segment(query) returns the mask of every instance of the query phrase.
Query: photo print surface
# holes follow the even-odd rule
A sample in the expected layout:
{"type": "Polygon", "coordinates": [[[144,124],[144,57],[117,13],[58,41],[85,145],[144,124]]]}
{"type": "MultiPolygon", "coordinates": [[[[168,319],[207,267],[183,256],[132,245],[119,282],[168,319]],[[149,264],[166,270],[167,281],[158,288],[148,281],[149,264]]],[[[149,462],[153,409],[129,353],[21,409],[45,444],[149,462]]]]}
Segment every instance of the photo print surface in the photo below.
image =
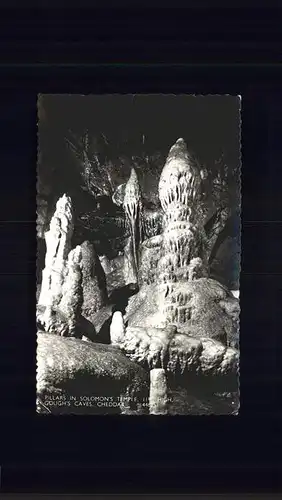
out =
{"type": "Polygon", "coordinates": [[[240,184],[240,95],[46,95],[38,95],[37,233],[37,391],[37,413],[53,415],[75,414],[166,415],[237,415],[239,411],[239,373],[240,184]]]}

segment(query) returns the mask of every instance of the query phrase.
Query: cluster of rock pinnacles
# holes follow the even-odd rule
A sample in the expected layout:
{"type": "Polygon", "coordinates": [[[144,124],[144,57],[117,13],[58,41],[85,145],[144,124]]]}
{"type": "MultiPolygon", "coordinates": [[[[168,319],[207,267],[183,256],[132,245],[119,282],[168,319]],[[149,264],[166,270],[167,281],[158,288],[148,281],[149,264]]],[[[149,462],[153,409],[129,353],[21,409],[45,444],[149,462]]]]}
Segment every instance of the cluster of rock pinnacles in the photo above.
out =
{"type": "Polygon", "coordinates": [[[163,233],[144,240],[142,230],[142,197],[137,175],[133,168],[125,189],[123,205],[130,229],[131,236],[125,249],[123,262],[124,282],[128,285],[137,285],[137,293],[130,298],[125,311],[113,310],[108,306],[107,277],[108,270],[105,261],[99,258],[93,245],[87,241],[75,248],[70,248],[74,228],[72,202],[69,196],[64,195],[58,200],[49,231],[45,233],[46,247],[45,266],[37,309],[37,319],[39,326],[38,347],[43,337],[46,343],[46,333],[52,333],[66,338],[62,342],[69,342],[69,337],[77,339],[86,350],[90,345],[86,340],[95,343],[105,342],[100,334],[104,316],[108,321],[109,341],[111,348],[127,357],[134,366],[138,363],[148,374],[149,412],[153,414],[166,414],[168,405],[168,374],[180,373],[183,377],[191,372],[206,377],[236,377],[239,360],[238,345],[236,341],[238,334],[239,305],[226,288],[209,277],[207,244],[201,214],[201,179],[199,167],[189,154],[183,139],[178,139],[170,151],[159,181],[159,197],[163,213],[163,233]]]}

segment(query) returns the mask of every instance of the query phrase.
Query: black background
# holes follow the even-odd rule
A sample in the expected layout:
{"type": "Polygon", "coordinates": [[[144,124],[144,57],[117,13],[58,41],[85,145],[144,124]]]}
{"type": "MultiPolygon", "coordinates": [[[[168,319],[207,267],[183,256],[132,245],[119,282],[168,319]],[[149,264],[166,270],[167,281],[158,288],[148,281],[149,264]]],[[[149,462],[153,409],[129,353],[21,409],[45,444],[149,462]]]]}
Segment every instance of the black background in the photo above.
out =
{"type": "Polygon", "coordinates": [[[89,12],[58,12],[59,22],[55,23],[50,12],[41,18],[36,14],[18,9],[15,13],[5,11],[1,17],[0,115],[1,134],[0,261],[1,316],[0,377],[0,436],[3,491],[111,492],[132,491],[171,492],[216,490],[249,491],[279,488],[281,484],[282,348],[281,322],[282,286],[282,133],[282,67],[277,63],[281,50],[280,11],[233,11],[228,22],[222,13],[182,12],[173,20],[173,12],[159,11],[158,22],[141,12],[135,14],[135,22],[128,12],[126,23],[124,13],[92,13],[93,25],[89,23],[89,12]],[[240,290],[241,312],[241,407],[239,417],[214,417],[43,417],[35,414],[36,330],[35,322],[36,192],[37,115],[36,100],[38,93],[226,93],[242,95],[242,263],[240,290]],[[240,45],[234,42],[236,32],[240,32],[240,45]],[[223,28],[223,37],[219,37],[218,26],[223,28]],[[94,60],[108,64],[86,64],[94,60]]]}

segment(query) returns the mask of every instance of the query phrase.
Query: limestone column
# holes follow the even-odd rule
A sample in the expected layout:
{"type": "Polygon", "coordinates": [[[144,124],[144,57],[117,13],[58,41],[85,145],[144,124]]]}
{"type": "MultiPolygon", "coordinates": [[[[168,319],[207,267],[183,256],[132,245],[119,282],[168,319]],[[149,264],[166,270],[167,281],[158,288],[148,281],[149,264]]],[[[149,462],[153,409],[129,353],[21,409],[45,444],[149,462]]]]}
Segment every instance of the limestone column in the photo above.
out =
{"type": "Polygon", "coordinates": [[[168,402],[167,395],[167,383],[165,370],[161,368],[155,368],[150,370],[150,385],[149,406],[150,414],[158,415],[162,415],[167,414],[168,410],[167,406],[168,402]]]}
{"type": "Polygon", "coordinates": [[[71,240],[74,228],[73,223],[72,203],[70,197],[64,194],[58,201],[56,205],[56,209],[50,223],[50,227],[49,231],[45,233],[46,247],[45,267],[42,274],[42,285],[38,303],[39,305],[51,308],[59,303],[62,295],[62,286],[64,278],[64,272],[67,257],[71,248],[71,240]]]}

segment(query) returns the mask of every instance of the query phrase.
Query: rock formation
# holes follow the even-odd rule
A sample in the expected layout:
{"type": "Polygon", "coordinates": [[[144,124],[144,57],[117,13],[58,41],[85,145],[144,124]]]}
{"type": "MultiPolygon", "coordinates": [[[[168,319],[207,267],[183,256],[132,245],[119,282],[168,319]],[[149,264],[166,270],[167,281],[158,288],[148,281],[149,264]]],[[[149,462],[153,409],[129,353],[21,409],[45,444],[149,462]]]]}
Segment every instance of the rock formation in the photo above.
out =
{"type": "Polygon", "coordinates": [[[91,332],[89,334],[89,327],[83,319],[81,315],[83,299],[82,279],[81,266],[81,247],[77,246],[76,248],[70,251],[65,265],[64,276],[64,280],[62,286],[62,297],[58,305],[54,304],[52,306],[37,306],[37,318],[38,324],[44,331],[61,336],[71,336],[80,338],[85,333],[86,335],[93,336],[94,327],[91,328],[91,332]]]}
{"type": "Polygon", "coordinates": [[[110,327],[110,336],[111,342],[114,346],[116,344],[118,345],[122,343],[125,331],[123,316],[121,312],[119,311],[115,311],[113,315],[112,320],[110,327]]]}
{"type": "Polygon", "coordinates": [[[163,225],[163,213],[161,209],[161,208],[150,210],[145,208],[144,210],[143,208],[143,220],[144,238],[151,238],[158,235],[162,233],[163,225]]]}
{"type": "Polygon", "coordinates": [[[107,303],[107,291],[105,273],[93,246],[87,241],[71,251],[71,240],[73,232],[73,220],[71,199],[65,195],[57,201],[55,212],[50,224],[50,230],[45,234],[47,251],[46,250],[45,267],[43,274],[42,285],[37,307],[37,319],[39,327],[45,330],[63,336],[73,336],[80,337],[84,334],[91,339],[95,339],[95,328],[91,322],[94,315],[107,303]]]}
{"type": "Polygon", "coordinates": [[[137,175],[133,167],[132,169],[130,177],[125,187],[125,193],[123,202],[123,206],[127,217],[130,228],[131,234],[132,249],[136,276],[137,276],[139,260],[138,255],[139,244],[140,244],[142,237],[142,211],[141,192],[139,183],[137,175]]]}
{"type": "Polygon", "coordinates": [[[146,368],[151,370],[155,368],[162,368],[169,372],[174,373],[178,372],[182,374],[192,372],[203,375],[224,376],[228,376],[237,375],[239,355],[237,350],[230,347],[226,347],[220,342],[205,337],[199,338],[177,332],[173,327],[162,328],[128,327],[122,341],[119,345],[131,360],[140,364],[146,368]]]}
{"type": "Polygon", "coordinates": [[[164,315],[170,323],[177,322],[182,323],[186,321],[186,309],[179,294],[174,294],[174,283],[184,282],[207,275],[207,264],[200,259],[203,254],[203,228],[199,226],[197,219],[197,203],[200,197],[201,180],[199,167],[193,158],[189,156],[184,139],[178,139],[170,151],[159,182],[159,195],[164,214],[163,248],[158,270],[159,282],[163,291],[160,295],[160,306],[164,315]],[[197,269],[197,273],[193,273],[190,266],[197,269]],[[194,263],[197,258],[197,266],[194,263]]]}
{"type": "Polygon", "coordinates": [[[37,338],[37,398],[43,405],[49,409],[49,413],[59,414],[74,413],[104,414],[111,413],[121,413],[121,406],[119,402],[121,397],[129,397],[126,412],[134,411],[141,413],[145,411],[137,403],[148,397],[149,381],[148,373],[142,368],[131,361],[116,348],[108,345],[98,344],[72,338],[63,338],[43,333],[38,333],[37,338]],[[60,402],[50,404],[50,397],[60,402]],[[101,401],[98,407],[96,401],[101,401]]]}
{"type": "MultiPolygon", "coordinates": [[[[159,204],[143,206],[137,175],[133,167],[128,182],[117,189],[113,198],[115,204],[124,208],[128,239],[123,235],[123,256],[118,247],[115,252],[97,247],[87,241],[71,250],[73,223],[71,200],[65,195],[58,201],[49,232],[45,234],[47,250],[38,307],[38,328],[57,335],[38,334],[38,376],[37,385],[38,401],[43,401],[46,395],[55,394],[63,398],[113,396],[120,401],[109,413],[142,413],[141,401],[149,395],[149,410],[151,414],[173,414],[168,398],[174,393],[179,403],[199,381],[212,380],[217,388],[223,380],[224,391],[236,392],[239,366],[239,302],[225,286],[210,277],[208,257],[210,250],[206,237],[202,204],[203,173],[197,162],[190,154],[183,139],[178,139],[170,150],[159,181],[159,204]],[[97,252],[105,252],[117,256],[110,261],[105,255],[99,258],[97,252]]],[[[72,406],[70,412],[85,413],[85,406],[79,409],[72,406]]],[[[89,413],[99,413],[96,407],[90,407],[89,413]]],[[[107,413],[106,407],[101,406],[101,413],[107,413]]],[[[65,406],[61,412],[66,413],[65,406]]]]}
{"type": "Polygon", "coordinates": [[[90,321],[92,321],[93,317],[98,310],[106,304],[107,300],[107,294],[106,279],[104,271],[94,247],[89,241],[84,241],[81,246],[81,262],[82,280],[83,298],[82,313],[84,317],[90,321]]]}
{"type": "Polygon", "coordinates": [[[99,256],[99,259],[102,267],[104,271],[105,275],[106,275],[112,272],[110,260],[108,259],[106,255],[101,255],[103,256],[99,256]]]}
{"type": "Polygon", "coordinates": [[[152,284],[156,282],[158,278],[158,268],[162,246],[163,240],[163,235],[157,235],[147,239],[141,244],[140,251],[140,258],[139,275],[138,282],[141,286],[145,284],[152,284]]]}
{"type": "Polygon", "coordinates": [[[118,206],[122,206],[124,201],[126,185],[126,183],[125,183],[118,185],[112,196],[112,202],[118,206]]]}
{"type": "Polygon", "coordinates": [[[178,284],[174,284],[170,298],[172,306],[166,313],[166,318],[163,314],[159,304],[160,300],[159,296],[160,292],[160,288],[158,284],[146,285],[142,286],[138,294],[130,298],[126,311],[125,319],[129,327],[145,327],[164,328],[170,325],[175,326],[179,332],[197,337],[209,337],[228,345],[234,345],[234,341],[238,334],[239,316],[240,309],[238,300],[224,287],[214,280],[209,278],[199,278],[199,279],[178,284]],[[177,313],[175,308],[174,305],[177,305],[177,313]]]}
{"type": "Polygon", "coordinates": [[[96,334],[94,339],[96,342],[110,344],[110,327],[112,319],[112,314],[113,306],[110,304],[108,304],[95,313],[92,318],[91,323],[95,329],[95,334],[96,334]]]}
{"type": "Polygon", "coordinates": [[[230,345],[238,326],[238,322],[239,306],[227,289],[214,280],[208,278],[208,266],[203,257],[205,244],[203,228],[197,218],[197,208],[201,198],[200,192],[201,178],[197,163],[190,157],[183,140],[179,139],[171,149],[160,179],[159,189],[162,206],[164,210],[164,234],[144,241],[141,247],[141,260],[139,273],[141,288],[138,294],[130,299],[127,310],[128,326],[138,326],[163,328],[169,325],[175,325],[179,332],[198,337],[209,337],[230,345]]]}
{"type": "Polygon", "coordinates": [[[160,201],[164,212],[163,223],[163,234],[144,241],[141,247],[141,258],[139,274],[141,288],[137,294],[129,300],[125,318],[127,329],[118,344],[130,359],[141,364],[152,371],[151,398],[151,412],[166,413],[164,381],[167,373],[194,374],[198,376],[221,378],[236,380],[239,360],[236,341],[238,329],[239,303],[226,288],[216,281],[208,277],[208,263],[205,258],[206,246],[202,217],[197,218],[197,210],[200,206],[201,194],[201,174],[197,163],[188,153],[184,141],[180,138],[170,151],[160,179],[159,188],[160,201]],[[162,394],[159,411],[153,402],[157,391],[159,377],[163,377],[163,383],[159,385],[162,394]],[[155,374],[154,370],[165,370],[155,374]]]}
{"type": "Polygon", "coordinates": [[[124,248],[124,265],[123,269],[124,277],[124,281],[125,285],[137,285],[138,281],[138,275],[136,266],[136,262],[134,256],[134,250],[132,237],[129,237],[124,248]]]}
{"type": "MultiPolygon", "coordinates": [[[[118,345],[130,359],[150,371],[151,379],[149,405],[151,414],[165,414],[171,411],[168,406],[169,389],[166,375],[170,375],[170,382],[178,380],[181,387],[186,388],[188,392],[194,389],[196,378],[198,379],[198,386],[204,385],[209,378],[211,385],[219,390],[223,385],[225,392],[236,392],[239,363],[239,355],[238,350],[225,346],[220,342],[207,338],[199,338],[179,333],[173,327],[161,328],[128,327],[122,341],[118,345]]],[[[171,408],[173,413],[173,395],[171,408]]]]}
{"type": "Polygon", "coordinates": [[[57,202],[55,212],[51,220],[49,231],[45,233],[46,247],[45,267],[42,274],[42,285],[38,303],[39,305],[51,308],[59,304],[62,294],[62,287],[64,279],[64,275],[66,259],[71,248],[71,240],[73,232],[73,216],[71,198],[64,194],[57,202]]]}
{"type": "Polygon", "coordinates": [[[161,368],[155,368],[150,371],[150,389],[149,404],[150,414],[157,415],[163,415],[167,413],[167,384],[165,370],[161,368]]]}
{"type": "Polygon", "coordinates": [[[80,337],[79,328],[79,320],[81,315],[83,300],[82,277],[81,269],[82,253],[82,248],[78,245],[76,248],[70,251],[67,262],[64,282],[62,288],[62,298],[58,307],[59,311],[67,318],[68,328],[68,336],[75,337],[80,337]]]}

